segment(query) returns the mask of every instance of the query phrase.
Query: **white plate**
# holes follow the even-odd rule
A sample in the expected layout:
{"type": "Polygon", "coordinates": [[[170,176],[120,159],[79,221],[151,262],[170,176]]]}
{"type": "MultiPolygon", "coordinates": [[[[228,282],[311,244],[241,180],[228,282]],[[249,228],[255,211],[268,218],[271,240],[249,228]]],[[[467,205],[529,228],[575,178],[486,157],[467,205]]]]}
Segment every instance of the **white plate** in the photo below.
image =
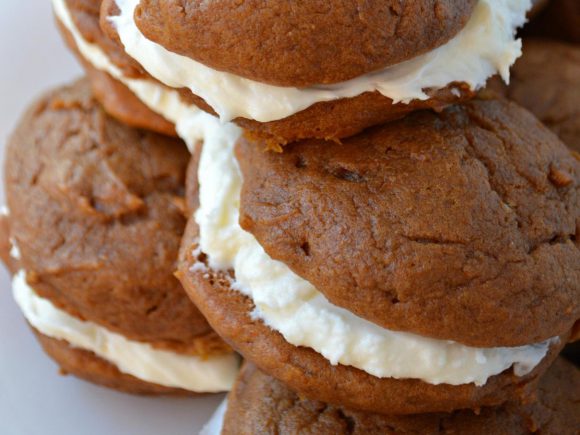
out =
{"type": "MultiPolygon", "coordinates": [[[[10,278],[2,267],[0,278],[0,435],[19,435],[118,434],[129,435],[166,434],[197,434],[224,395],[188,399],[136,397],[115,392],[86,383],[70,376],[64,377],[59,375],[57,366],[43,354],[20,314],[10,295],[10,278]]],[[[0,14],[0,148],[3,156],[6,140],[22,112],[35,96],[58,84],[66,82],[80,75],[81,71],[74,59],[66,50],[55,28],[48,0],[1,0],[2,10],[0,14]]],[[[4,193],[2,188],[0,203],[4,204],[4,193]]]]}

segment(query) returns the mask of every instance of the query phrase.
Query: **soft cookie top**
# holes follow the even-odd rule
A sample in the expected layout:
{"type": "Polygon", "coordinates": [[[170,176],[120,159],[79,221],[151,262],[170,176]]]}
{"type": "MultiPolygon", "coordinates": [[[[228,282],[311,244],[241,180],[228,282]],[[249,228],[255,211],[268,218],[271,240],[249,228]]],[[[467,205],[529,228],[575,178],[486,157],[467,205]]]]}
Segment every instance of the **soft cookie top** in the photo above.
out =
{"type": "MultiPolygon", "coordinates": [[[[461,30],[468,20],[477,0],[418,0],[409,2],[374,0],[364,2],[347,0],[329,2],[320,0],[291,2],[280,0],[265,2],[254,0],[215,0],[210,2],[198,0],[177,1],[141,0],[135,11],[136,23],[145,36],[173,52],[182,54],[213,68],[265,83],[283,86],[306,86],[339,82],[410,59],[445,43],[461,30]]],[[[116,0],[105,0],[106,4],[116,0]]]]}
{"type": "Polygon", "coordinates": [[[10,211],[10,233],[20,252],[20,265],[27,273],[28,281],[37,293],[69,312],[81,318],[99,323],[132,339],[166,343],[186,347],[195,338],[212,332],[206,321],[186,296],[173,274],[185,221],[183,210],[184,179],[188,153],[183,142],[160,135],[127,127],[107,116],[91,95],[88,83],[83,80],[48,94],[31,107],[20,123],[8,144],[5,167],[7,200],[10,211]]]}
{"type": "Polygon", "coordinates": [[[399,121],[368,130],[341,143],[310,140],[289,145],[282,154],[267,153],[248,140],[242,140],[236,151],[244,180],[241,198],[240,222],[243,228],[253,234],[271,257],[283,262],[337,304],[388,329],[407,331],[434,338],[453,340],[476,347],[525,345],[566,333],[580,316],[580,253],[578,237],[580,218],[580,163],[549,130],[523,108],[502,100],[476,101],[465,105],[452,107],[441,113],[419,112],[399,121]]]}

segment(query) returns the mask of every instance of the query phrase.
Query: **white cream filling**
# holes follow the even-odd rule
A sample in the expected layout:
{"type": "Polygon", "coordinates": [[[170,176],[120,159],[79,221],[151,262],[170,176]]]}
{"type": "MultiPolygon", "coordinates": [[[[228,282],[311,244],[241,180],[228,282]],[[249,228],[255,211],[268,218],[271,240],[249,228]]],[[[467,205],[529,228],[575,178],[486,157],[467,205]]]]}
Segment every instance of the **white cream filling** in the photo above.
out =
{"type": "Polygon", "coordinates": [[[515,30],[526,21],[526,13],[531,7],[531,0],[479,0],[466,26],[453,38],[445,44],[427,53],[393,66],[340,83],[302,88],[274,86],[244,78],[230,73],[215,70],[184,56],[169,51],[160,45],[149,40],[141,33],[134,21],[134,11],[140,0],[116,0],[121,15],[112,18],[127,53],[135,59],[154,77],[168,86],[175,88],[188,88],[195,94],[203,98],[219,115],[222,121],[230,121],[238,116],[263,122],[286,118],[318,102],[354,97],[367,92],[377,91],[397,103],[428,99],[427,89],[441,89],[455,82],[466,82],[473,90],[481,88],[492,75],[500,73],[507,83],[509,79],[509,68],[521,54],[521,41],[515,39],[515,30]]]}
{"type": "Polygon", "coordinates": [[[180,388],[196,392],[205,393],[221,392],[230,390],[235,380],[239,365],[239,358],[233,353],[210,357],[206,359],[153,348],[151,345],[130,340],[122,336],[92,322],[80,320],[57,308],[49,300],[39,297],[27,283],[24,271],[20,271],[13,277],[13,295],[24,316],[31,325],[43,334],[56,339],[64,340],[74,347],[90,351],[113,364],[122,372],[148,382],[168,387],[180,388]]]}
{"type": "MultiPolygon", "coordinates": [[[[512,348],[475,348],[448,341],[431,339],[413,334],[386,330],[332,304],[310,284],[292,272],[287,266],[270,258],[252,235],[242,230],[238,222],[241,175],[233,154],[233,146],[242,131],[233,124],[222,124],[214,117],[193,107],[184,105],[175,91],[168,90],[146,80],[126,79],[97,46],[86,42],[73,24],[63,0],[53,0],[56,14],[73,36],[82,55],[97,68],[107,72],[130,88],[146,105],[176,124],[178,133],[192,149],[199,140],[204,142],[199,171],[200,188],[200,207],[195,217],[200,227],[200,247],[209,257],[211,267],[218,270],[235,270],[236,280],[232,286],[251,298],[256,306],[253,315],[275,330],[281,333],[290,344],[309,347],[321,354],[333,364],[351,365],[377,377],[409,378],[418,379],[434,384],[445,383],[456,385],[474,382],[478,385],[484,385],[488,378],[513,366],[515,373],[520,376],[528,373],[541,361],[556,338],[537,344],[512,348]]],[[[198,270],[206,266],[197,263],[193,268],[198,270]]]]}
{"type": "Polygon", "coordinates": [[[208,422],[204,426],[198,435],[220,435],[222,432],[224,422],[228,404],[227,397],[218,407],[214,412],[212,416],[208,422]]]}
{"type": "Polygon", "coordinates": [[[21,253],[16,242],[17,241],[12,238],[10,240],[11,245],[11,249],[9,253],[9,254],[12,258],[16,260],[20,260],[21,258],[21,253]]]}

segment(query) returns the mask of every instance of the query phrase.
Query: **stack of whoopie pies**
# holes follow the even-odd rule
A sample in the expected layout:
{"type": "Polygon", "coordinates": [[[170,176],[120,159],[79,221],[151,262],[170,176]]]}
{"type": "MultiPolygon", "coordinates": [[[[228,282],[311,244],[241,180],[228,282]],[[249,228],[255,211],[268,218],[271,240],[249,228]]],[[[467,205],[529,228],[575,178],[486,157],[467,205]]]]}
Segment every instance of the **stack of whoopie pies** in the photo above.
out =
{"type": "MultiPolygon", "coordinates": [[[[579,146],[577,51],[554,42],[527,40],[511,86],[497,82],[484,90],[489,79],[509,81],[510,69],[523,50],[516,33],[533,6],[531,0],[299,1],[52,0],[59,28],[87,71],[87,79],[49,95],[30,111],[9,146],[7,178],[10,238],[19,258],[8,261],[15,270],[15,290],[25,286],[27,294],[78,321],[175,353],[207,351],[211,374],[230,373],[234,358],[203,321],[247,360],[228,398],[205,429],[206,433],[243,434],[274,433],[577,433],[580,429],[580,372],[558,355],[567,343],[580,338],[580,157],[564,145],[579,146]],[[178,238],[182,238],[176,275],[182,285],[172,287],[178,238]],[[186,158],[178,136],[187,144],[192,158],[186,158]],[[182,300],[186,293],[201,313],[182,300]]],[[[156,366],[166,374],[199,370],[160,360],[156,366]]],[[[21,305],[44,344],[52,334],[21,305]]],[[[121,362],[88,348],[123,373],[121,362]]],[[[77,350],[84,345],[59,335],[77,350]]],[[[67,369],[52,346],[44,346],[67,369]]]]}

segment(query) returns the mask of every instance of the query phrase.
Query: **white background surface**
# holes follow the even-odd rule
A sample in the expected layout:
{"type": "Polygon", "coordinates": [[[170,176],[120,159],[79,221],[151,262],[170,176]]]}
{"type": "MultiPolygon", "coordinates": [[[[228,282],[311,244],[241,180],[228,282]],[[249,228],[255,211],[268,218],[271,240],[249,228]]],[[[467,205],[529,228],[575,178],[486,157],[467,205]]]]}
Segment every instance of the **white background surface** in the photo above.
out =
{"type": "MultiPolygon", "coordinates": [[[[27,327],[10,295],[10,279],[4,268],[0,268],[0,435],[105,434],[141,435],[152,434],[196,434],[222,398],[218,396],[188,399],[133,397],[94,386],[71,377],[60,376],[56,365],[43,354],[27,327]]],[[[1,0],[0,25],[0,145],[2,156],[7,138],[22,112],[35,96],[55,85],[63,83],[81,74],[81,70],[66,50],[53,24],[49,0],[1,0]]],[[[0,203],[4,204],[4,193],[2,188],[0,203]]]]}

